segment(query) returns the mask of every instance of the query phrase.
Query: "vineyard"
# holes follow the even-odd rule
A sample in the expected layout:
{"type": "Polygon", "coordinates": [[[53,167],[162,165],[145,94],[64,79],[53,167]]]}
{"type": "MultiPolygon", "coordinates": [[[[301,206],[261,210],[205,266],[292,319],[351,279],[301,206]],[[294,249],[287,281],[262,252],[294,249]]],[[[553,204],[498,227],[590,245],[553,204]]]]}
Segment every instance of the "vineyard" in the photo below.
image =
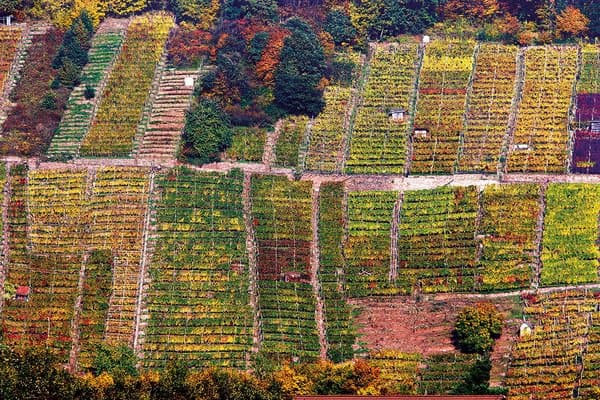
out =
{"type": "Polygon", "coordinates": [[[598,236],[598,218],[600,211],[600,187],[588,185],[550,185],[546,196],[547,202],[545,217],[545,226],[543,242],[541,280],[543,284],[548,285],[598,282],[600,251],[597,244],[598,236]]]}
{"type": "Polygon", "coordinates": [[[324,109],[315,120],[311,127],[310,140],[309,146],[306,158],[306,169],[312,170],[332,172],[340,170],[343,137],[346,129],[346,122],[349,118],[349,109],[351,97],[351,88],[339,86],[330,86],[325,93],[324,98],[326,104],[324,109]]]}
{"type": "Polygon", "coordinates": [[[479,265],[481,272],[481,289],[486,290],[503,290],[529,287],[536,269],[536,225],[541,213],[540,204],[540,186],[531,184],[516,185],[490,186],[483,191],[481,223],[478,229],[478,239],[480,244],[479,265]]]}
{"type": "Polygon", "coordinates": [[[582,52],[582,65],[579,78],[577,85],[577,106],[575,118],[572,129],[575,129],[575,140],[573,154],[572,171],[576,173],[600,173],[600,139],[597,132],[592,132],[590,128],[591,121],[600,119],[600,49],[596,46],[588,45],[583,47],[582,52]]]}
{"type": "Polygon", "coordinates": [[[105,33],[95,35],[89,54],[89,61],[81,76],[81,84],[73,90],[67,104],[67,109],[48,150],[48,155],[57,158],[73,157],[77,155],[81,141],[86,134],[92,120],[97,100],[85,98],[85,88],[92,88],[95,94],[94,98],[97,99],[101,97],[100,83],[106,78],[108,70],[113,63],[123,41],[123,33],[105,33]]]}
{"type": "MultiPolygon", "coordinates": [[[[250,85],[240,96],[246,104],[219,104],[226,113],[240,111],[244,118],[231,118],[232,146],[219,150],[222,161],[198,166],[177,154],[186,111],[194,107],[205,85],[226,86],[218,66],[224,60],[198,46],[193,66],[175,67],[173,55],[199,43],[179,44],[173,14],[148,12],[125,19],[106,19],[95,32],[80,79],[72,87],[56,86],[60,72],[51,65],[64,33],[48,26],[0,28],[0,119],[7,115],[0,137],[0,161],[2,258],[0,262],[0,342],[20,348],[39,347],[56,349],[61,362],[73,372],[92,369],[99,344],[132,348],[142,370],[164,369],[181,360],[187,368],[222,367],[260,371],[274,364],[310,362],[323,357],[340,363],[359,358],[379,370],[389,392],[432,395],[452,393],[486,357],[459,352],[453,331],[458,311],[482,301],[495,304],[503,318],[503,334],[490,353],[493,381],[507,390],[510,399],[597,399],[600,395],[600,177],[600,135],[593,121],[600,119],[600,50],[596,43],[520,47],[490,42],[401,36],[393,42],[367,44],[368,54],[331,52],[345,69],[346,79],[329,63],[322,83],[325,107],[318,116],[287,115],[283,108],[264,111],[260,102],[270,103],[276,89],[250,85]],[[55,96],[55,106],[45,104],[49,94],[55,96]]],[[[244,46],[257,45],[269,32],[253,32],[249,24],[239,35],[255,35],[244,46]]],[[[213,36],[216,46],[235,48],[232,38],[213,36]]]]}
{"type": "Polygon", "coordinates": [[[390,234],[392,223],[394,206],[398,197],[397,192],[369,191],[349,192],[348,197],[348,210],[347,237],[344,247],[346,258],[346,279],[348,287],[348,292],[351,297],[361,297],[366,296],[398,293],[398,290],[390,279],[391,249],[391,239],[390,234]]]}
{"type": "Polygon", "coordinates": [[[166,40],[173,23],[172,17],[160,14],[147,14],[133,19],[128,27],[125,40],[120,53],[113,68],[100,103],[96,116],[88,133],[83,140],[80,151],[82,156],[105,157],[129,156],[133,148],[137,125],[141,119],[154,76],[156,67],[161,58],[166,40]]]}
{"type": "Polygon", "coordinates": [[[488,172],[496,172],[500,156],[506,137],[507,126],[509,119],[514,91],[514,83],[517,70],[517,47],[497,44],[481,44],[479,48],[473,81],[472,92],[467,110],[466,121],[458,167],[461,172],[479,171],[488,172]]]}
{"type": "Polygon", "coordinates": [[[444,173],[453,173],[460,146],[460,133],[463,127],[463,118],[467,97],[467,90],[473,69],[475,42],[452,42],[436,41],[426,47],[420,79],[419,90],[413,136],[413,151],[411,163],[411,173],[419,174],[444,173]]]}
{"type": "Polygon", "coordinates": [[[8,74],[18,49],[19,42],[21,38],[22,33],[21,29],[0,28],[0,94],[2,94],[4,89],[8,74]]]}
{"type": "Polygon", "coordinates": [[[525,78],[522,96],[514,134],[508,155],[507,168],[508,172],[536,172],[557,173],[565,171],[567,163],[567,155],[569,135],[568,130],[568,118],[574,84],[577,71],[577,47],[531,47],[526,50],[525,57],[525,78]]]}
{"type": "Polygon", "coordinates": [[[319,344],[315,318],[315,298],[311,284],[310,251],[310,243],[312,239],[311,222],[311,186],[309,182],[292,182],[280,177],[263,176],[252,178],[252,204],[253,222],[258,250],[257,259],[259,298],[258,306],[261,314],[262,339],[261,350],[267,354],[305,358],[317,357],[319,353],[319,344]]]}
{"type": "Polygon", "coordinates": [[[419,48],[415,42],[398,45],[375,45],[373,49],[361,101],[357,108],[350,141],[350,150],[346,165],[345,172],[351,173],[403,174],[405,170],[409,120],[405,117],[400,120],[394,120],[388,115],[392,109],[403,109],[408,116],[413,97],[419,59],[419,48]]]}
{"type": "Polygon", "coordinates": [[[185,359],[189,366],[196,367],[216,365],[244,368],[247,354],[252,342],[252,312],[249,306],[248,289],[248,272],[246,255],[244,226],[241,211],[242,176],[235,171],[228,175],[212,174],[202,174],[184,170],[175,170],[160,177],[158,185],[163,197],[156,206],[157,230],[156,247],[150,270],[151,286],[148,295],[148,305],[150,316],[144,347],[145,354],[144,365],[151,367],[164,367],[170,360],[185,359]]]}
{"type": "Polygon", "coordinates": [[[524,312],[533,328],[533,333],[522,337],[513,348],[507,379],[510,399],[563,399],[575,397],[583,399],[597,399],[598,339],[598,309],[599,299],[597,294],[584,291],[571,292],[567,291],[548,295],[524,297],[524,312]]]}
{"type": "Polygon", "coordinates": [[[402,287],[405,293],[410,293],[414,290],[421,292],[472,291],[479,279],[475,258],[476,249],[473,232],[478,210],[478,191],[474,186],[464,188],[442,188],[437,190],[405,192],[401,207],[398,246],[398,286],[402,287]]]}

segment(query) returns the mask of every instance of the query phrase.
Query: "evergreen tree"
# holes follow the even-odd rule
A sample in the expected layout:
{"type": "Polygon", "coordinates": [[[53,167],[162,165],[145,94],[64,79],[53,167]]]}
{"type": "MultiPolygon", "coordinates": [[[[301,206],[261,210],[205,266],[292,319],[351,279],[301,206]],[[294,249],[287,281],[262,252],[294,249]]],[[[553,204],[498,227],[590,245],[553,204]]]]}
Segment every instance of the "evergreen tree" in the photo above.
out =
{"type": "Polygon", "coordinates": [[[186,142],[187,146],[194,151],[189,155],[196,162],[203,164],[212,161],[218,160],[218,153],[224,150],[231,144],[232,134],[231,124],[228,116],[223,111],[218,104],[211,100],[205,99],[201,99],[199,103],[192,111],[187,114],[186,122],[183,137],[186,142]]]}
{"type": "Polygon", "coordinates": [[[324,25],[324,30],[331,34],[336,45],[339,45],[344,42],[348,43],[352,41],[356,35],[356,30],[353,26],[348,15],[341,10],[333,10],[328,13],[324,25]]]}
{"type": "Polygon", "coordinates": [[[304,21],[298,18],[292,18],[285,24],[291,33],[285,40],[280,56],[280,62],[275,73],[275,98],[278,105],[289,112],[295,114],[307,114],[313,116],[319,113],[323,107],[322,91],[318,87],[319,83],[323,76],[326,67],[323,49],[316,35],[310,26],[304,21]]]}

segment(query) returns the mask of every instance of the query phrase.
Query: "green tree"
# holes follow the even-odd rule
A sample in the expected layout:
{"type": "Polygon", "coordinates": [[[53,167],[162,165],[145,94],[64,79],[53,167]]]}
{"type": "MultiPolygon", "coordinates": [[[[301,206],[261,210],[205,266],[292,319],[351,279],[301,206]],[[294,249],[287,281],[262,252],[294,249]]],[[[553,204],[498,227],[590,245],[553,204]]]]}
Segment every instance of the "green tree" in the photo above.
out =
{"type": "Polygon", "coordinates": [[[356,37],[357,32],[352,24],[348,15],[341,10],[332,10],[327,15],[326,20],[323,26],[324,30],[330,33],[336,45],[339,45],[343,43],[350,43],[356,37]]]}
{"type": "Polygon", "coordinates": [[[0,2],[0,15],[11,15],[17,11],[22,11],[23,9],[23,4],[22,0],[3,0],[1,1],[0,2]]]}
{"type": "Polygon", "coordinates": [[[318,87],[325,71],[326,64],[323,49],[316,35],[310,26],[304,21],[298,18],[292,18],[285,25],[292,32],[285,40],[280,56],[280,62],[275,72],[275,98],[278,105],[285,110],[294,114],[307,114],[313,116],[319,113],[323,107],[322,91],[318,87]]]}
{"type": "Polygon", "coordinates": [[[215,101],[205,99],[201,99],[198,105],[193,108],[193,110],[187,113],[186,122],[183,137],[186,143],[193,151],[190,155],[193,161],[203,164],[212,161],[218,160],[218,153],[231,145],[232,133],[231,124],[229,118],[215,101]]]}
{"type": "Polygon", "coordinates": [[[489,384],[491,367],[491,362],[488,356],[478,359],[468,371],[463,381],[457,384],[457,386],[453,389],[452,394],[489,394],[490,392],[489,384]]]}
{"type": "Polygon", "coordinates": [[[503,325],[503,319],[501,314],[492,303],[479,303],[474,306],[470,306],[466,307],[459,312],[455,325],[455,335],[457,344],[462,351],[469,353],[475,353],[484,354],[490,352],[495,339],[500,337],[503,325]]]}
{"type": "Polygon", "coordinates": [[[254,18],[266,21],[272,21],[276,19],[278,10],[276,0],[225,0],[222,9],[222,17],[227,20],[235,20],[243,18],[254,18]]]}

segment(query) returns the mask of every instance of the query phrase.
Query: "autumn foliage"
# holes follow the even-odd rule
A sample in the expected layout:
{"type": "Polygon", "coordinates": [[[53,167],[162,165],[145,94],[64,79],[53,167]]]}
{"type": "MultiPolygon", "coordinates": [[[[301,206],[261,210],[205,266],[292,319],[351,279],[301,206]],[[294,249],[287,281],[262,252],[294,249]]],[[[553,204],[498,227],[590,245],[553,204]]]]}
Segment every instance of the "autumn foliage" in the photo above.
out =
{"type": "Polygon", "coordinates": [[[557,17],[557,23],[556,25],[557,33],[565,37],[572,36],[580,36],[586,32],[590,21],[579,9],[572,6],[567,6],[557,17]]]}

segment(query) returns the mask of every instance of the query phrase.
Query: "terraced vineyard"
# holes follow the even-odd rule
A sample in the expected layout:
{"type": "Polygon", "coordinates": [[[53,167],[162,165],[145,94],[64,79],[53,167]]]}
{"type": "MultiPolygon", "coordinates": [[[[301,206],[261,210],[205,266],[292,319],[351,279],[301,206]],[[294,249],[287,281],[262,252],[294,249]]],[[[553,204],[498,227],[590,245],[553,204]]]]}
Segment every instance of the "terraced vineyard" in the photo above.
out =
{"type": "Polygon", "coordinates": [[[101,84],[107,77],[108,72],[118,54],[124,38],[123,32],[108,32],[95,34],[89,54],[89,61],[82,72],[80,85],[73,90],[67,104],[67,109],[48,150],[48,156],[55,158],[71,158],[77,156],[81,142],[90,127],[98,101],[103,96],[101,84]],[[94,96],[90,99],[86,99],[85,92],[88,87],[94,90],[94,96]]]}
{"type": "Polygon", "coordinates": [[[597,350],[598,312],[599,297],[593,293],[584,291],[571,292],[567,291],[548,295],[526,297],[524,311],[534,328],[532,334],[522,337],[513,349],[511,361],[507,377],[507,384],[510,399],[562,399],[571,398],[576,393],[578,398],[589,399],[596,398],[592,384],[598,378],[595,374],[598,365],[594,363],[598,356],[597,350]],[[591,347],[589,343],[588,334],[591,336],[591,347]]]}
{"type": "Polygon", "coordinates": [[[480,244],[479,265],[481,272],[481,289],[486,290],[501,290],[529,287],[536,270],[536,234],[537,222],[542,211],[540,201],[540,186],[533,184],[524,184],[520,185],[487,186],[482,195],[482,213],[480,225],[478,229],[478,239],[480,244]]]}
{"type": "Polygon", "coordinates": [[[577,47],[563,47],[527,47],[525,54],[525,81],[514,134],[508,155],[507,166],[507,172],[536,172],[557,173],[566,171],[569,134],[568,133],[568,117],[577,69],[577,47]]]}
{"type": "Polygon", "coordinates": [[[282,125],[279,137],[275,149],[275,165],[285,167],[297,167],[299,159],[299,149],[303,144],[308,122],[308,118],[304,116],[291,116],[282,121],[282,125]]]}
{"type": "Polygon", "coordinates": [[[12,63],[15,58],[22,33],[22,29],[17,29],[0,27],[0,94],[3,93],[6,82],[12,63]]]}
{"type": "Polygon", "coordinates": [[[347,128],[348,120],[350,117],[350,103],[352,92],[351,88],[339,86],[330,86],[326,91],[324,95],[325,105],[324,109],[315,120],[311,128],[310,141],[306,158],[306,169],[312,170],[332,172],[340,170],[343,156],[343,137],[347,128]]]}
{"type": "Polygon", "coordinates": [[[599,46],[587,45],[582,48],[582,65],[577,87],[577,105],[576,114],[571,129],[575,129],[575,140],[573,152],[571,170],[577,173],[596,173],[600,172],[600,138],[597,132],[592,132],[590,128],[591,121],[600,119],[600,50],[599,46]]]}
{"type": "Polygon", "coordinates": [[[435,190],[405,192],[401,208],[398,245],[398,286],[402,287],[405,293],[410,293],[414,290],[426,292],[469,291],[474,289],[479,280],[479,273],[475,264],[476,249],[473,234],[478,208],[478,192],[473,186],[463,188],[442,188],[435,190]]]}
{"type": "Polygon", "coordinates": [[[391,239],[390,234],[392,223],[394,206],[399,194],[395,192],[373,191],[363,191],[361,192],[349,192],[348,197],[348,209],[347,238],[344,244],[344,248],[346,259],[346,280],[350,297],[361,297],[373,295],[394,294],[400,292],[390,280],[391,248],[391,239]]]}
{"type": "Polygon", "coordinates": [[[541,280],[543,284],[548,285],[582,283],[589,283],[598,281],[600,251],[597,244],[598,236],[598,218],[600,211],[600,187],[593,185],[563,185],[558,184],[549,186],[547,194],[547,203],[545,215],[545,226],[543,242],[541,280]]]}
{"type": "Polygon", "coordinates": [[[352,347],[356,340],[356,333],[353,321],[353,308],[346,303],[347,289],[344,271],[345,259],[343,249],[341,245],[344,239],[345,212],[344,197],[344,189],[342,184],[331,183],[320,186],[319,221],[318,229],[319,233],[319,245],[320,265],[318,277],[321,287],[321,295],[323,299],[325,312],[325,327],[328,350],[327,356],[333,360],[340,361],[352,358],[354,351],[352,347]]]}
{"type": "Polygon", "coordinates": [[[479,48],[473,81],[473,85],[466,116],[466,125],[463,135],[463,141],[459,159],[458,170],[462,172],[480,171],[491,173],[496,172],[503,146],[505,142],[514,91],[515,81],[517,70],[517,47],[497,44],[481,44],[479,48]]]}
{"type": "Polygon", "coordinates": [[[291,182],[282,177],[264,176],[252,178],[252,211],[258,251],[257,258],[259,301],[262,335],[261,350],[267,354],[305,358],[317,357],[319,353],[319,343],[315,315],[316,301],[310,281],[310,243],[312,239],[311,222],[311,185],[307,182],[291,182]]]}
{"type": "Polygon", "coordinates": [[[189,366],[196,367],[215,365],[244,368],[252,340],[252,311],[249,306],[248,283],[248,273],[241,199],[242,189],[242,175],[236,171],[227,175],[211,173],[197,173],[182,169],[163,175],[158,184],[163,196],[157,207],[157,233],[156,246],[150,272],[152,282],[148,295],[148,304],[150,319],[146,334],[144,349],[145,355],[144,364],[149,367],[164,367],[170,361],[184,358],[189,366]]]}
{"type": "MultiPolygon", "coordinates": [[[[186,109],[194,102],[194,86],[185,85],[185,77],[199,77],[200,69],[164,69],[165,43],[175,19],[169,14],[147,14],[101,26],[94,38],[89,60],[46,157],[6,157],[0,160],[2,258],[0,262],[0,337],[3,344],[57,349],[61,362],[80,373],[92,367],[98,344],[123,345],[133,348],[142,369],[163,369],[179,359],[191,370],[214,366],[258,370],[264,362],[311,362],[323,356],[338,363],[360,357],[379,369],[387,390],[426,395],[454,392],[480,358],[457,351],[451,331],[460,308],[483,301],[496,305],[504,318],[504,332],[491,353],[493,381],[508,388],[510,399],[598,398],[600,362],[600,240],[600,179],[594,175],[565,174],[570,161],[572,173],[596,173],[598,135],[589,124],[597,118],[600,67],[598,46],[573,45],[525,47],[435,39],[427,45],[402,37],[395,43],[371,44],[369,55],[351,54],[360,61],[351,82],[330,84],[325,90],[326,109],[314,118],[291,116],[259,126],[236,126],[236,147],[227,150],[227,161],[198,167],[175,158],[186,109]],[[526,321],[533,331],[517,339],[518,327],[526,321]],[[95,89],[95,98],[85,100],[84,88],[95,89]]],[[[20,36],[1,28],[0,37],[0,88],[11,66],[20,36]]],[[[36,75],[45,84],[56,71],[32,63],[14,93],[16,100],[43,96],[23,89],[36,75]]],[[[0,142],[25,145],[33,129],[5,133],[0,142]]],[[[51,33],[35,35],[33,50],[38,56],[51,33]]]]}
{"type": "Polygon", "coordinates": [[[408,116],[414,94],[415,83],[419,58],[418,46],[415,42],[397,45],[393,44],[383,44],[374,46],[368,70],[367,80],[362,95],[362,99],[358,106],[351,136],[349,157],[346,162],[345,172],[350,173],[404,174],[405,167],[408,136],[408,117],[398,120],[393,120],[387,115],[391,110],[397,108],[404,108],[404,114],[408,116]]]}
{"type": "Polygon", "coordinates": [[[411,165],[411,173],[419,174],[444,173],[449,174],[453,173],[460,146],[460,133],[463,127],[463,116],[465,108],[468,84],[473,68],[473,55],[475,46],[475,42],[455,42],[435,41],[427,46],[420,77],[418,100],[414,125],[413,142],[413,151],[411,165]]]}
{"type": "Polygon", "coordinates": [[[128,28],[121,52],[112,70],[95,118],[89,131],[83,140],[80,151],[82,156],[107,157],[129,156],[133,148],[136,129],[141,119],[151,86],[157,65],[161,57],[169,31],[173,25],[173,20],[171,16],[160,14],[146,14],[133,19],[128,28]]]}

